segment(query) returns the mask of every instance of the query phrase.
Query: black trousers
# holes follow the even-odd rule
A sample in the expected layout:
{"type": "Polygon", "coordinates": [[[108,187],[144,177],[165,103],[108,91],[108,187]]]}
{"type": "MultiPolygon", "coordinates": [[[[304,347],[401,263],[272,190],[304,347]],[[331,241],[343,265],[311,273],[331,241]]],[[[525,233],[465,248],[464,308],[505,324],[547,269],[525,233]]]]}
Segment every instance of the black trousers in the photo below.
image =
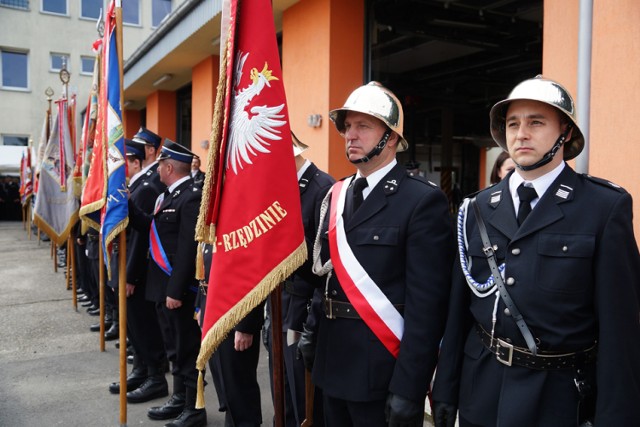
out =
{"type": "Polygon", "coordinates": [[[198,374],[196,367],[196,361],[200,350],[201,332],[197,322],[194,318],[195,293],[188,292],[183,298],[181,307],[172,310],[167,308],[165,302],[156,302],[156,309],[160,329],[162,333],[166,353],[169,360],[172,364],[172,374],[182,378],[186,387],[196,389],[198,374]]]}
{"type": "Polygon", "coordinates": [[[324,414],[325,425],[333,427],[387,427],[388,425],[385,419],[385,415],[384,411],[386,400],[380,400],[365,402],[356,402],[333,398],[323,394],[324,414]]]}

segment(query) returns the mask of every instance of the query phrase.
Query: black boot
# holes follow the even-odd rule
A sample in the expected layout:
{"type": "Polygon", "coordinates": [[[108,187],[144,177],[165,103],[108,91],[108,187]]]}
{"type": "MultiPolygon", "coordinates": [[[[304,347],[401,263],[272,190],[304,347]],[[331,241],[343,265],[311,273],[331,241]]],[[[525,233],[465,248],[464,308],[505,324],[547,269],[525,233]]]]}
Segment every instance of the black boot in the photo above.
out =
{"type": "Polygon", "coordinates": [[[195,409],[196,395],[196,388],[186,387],[186,398],[185,407],[181,414],[172,422],[165,425],[165,427],[204,427],[207,423],[207,415],[205,409],[195,409]]]}
{"type": "Polygon", "coordinates": [[[153,407],[149,409],[147,414],[150,419],[159,420],[165,420],[174,418],[181,414],[184,409],[186,397],[184,392],[174,392],[168,402],[161,406],[157,407],[153,407]]]}
{"type": "Polygon", "coordinates": [[[119,322],[117,321],[113,321],[110,327],[105,333],[104,337],[106,341],[111,341],[117,339],[119,336],[119,322]]]}
{"type": "Polygon", "coordinates": [[[160,397],[164,397],[168,395],[168,385],[164,375],[154,375],[152,376],[148,376],[146,380],[136,389],[127,393],[127,401],[130,403],[143,403],[160,397]]]}
{"type": "MultiPolygon", "coordinates": [[[[127,388],[127,392],[130,392],[140,387],[148,377],[146,365],[145,367],[140,361],[136,361],[139,363],[134,363],[133,369],[127,377],[126,382],[127,388]]],[[[109,385],[109,391],[113,394],[120,394],[120,382],[114,382],[109,385]]]]}

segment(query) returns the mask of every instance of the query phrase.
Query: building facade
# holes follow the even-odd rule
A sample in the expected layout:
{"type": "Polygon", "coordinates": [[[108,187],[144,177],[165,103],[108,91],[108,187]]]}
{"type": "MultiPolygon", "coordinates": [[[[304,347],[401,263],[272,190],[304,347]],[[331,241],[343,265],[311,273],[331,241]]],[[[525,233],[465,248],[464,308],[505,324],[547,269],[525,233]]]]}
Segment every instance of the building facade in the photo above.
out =
{"type": "MultiPolygon", "coordinates": [[[[92,45],[99,37],[96,25],[107,2],[102,0],[0,0],[0,152],[8,146],[25,146],[31,138],[35,143],[39,138],[48,104],[45,90],[50,87],[53,91],[52,102],[61,96],[63,87],[59,73],[64,64],[70,75],[68,90],[69,96],[75,93],[77,100],[77,112],[81,113],[86,107],[91,86],[95,56],[92,45]]],[[[128,57],[179,4],[180,0],[140,0],[126,0],[123,7],[124,31],[124,59],[128,57]]],[[[80,134],[82,114],[78,114],[76,126],[80,134]]]]}

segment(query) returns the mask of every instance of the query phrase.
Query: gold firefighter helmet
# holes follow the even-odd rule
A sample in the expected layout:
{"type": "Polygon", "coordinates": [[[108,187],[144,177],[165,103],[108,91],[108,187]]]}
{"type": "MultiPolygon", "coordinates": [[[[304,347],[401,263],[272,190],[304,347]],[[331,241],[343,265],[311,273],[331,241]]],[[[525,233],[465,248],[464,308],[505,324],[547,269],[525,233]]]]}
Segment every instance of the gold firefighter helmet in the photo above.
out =
{"type": "Polygon", "coordinates": [[[336,127],[339,132],[344,133],[344,120],[348,111],[358,112],[370,115],[379,119],[385,123],[391,130],[398,134],[399,138],[397,152],[404,151],[408,149],[408,143],[403,136],[403,125],[404,119],[402,106],[399,100],[390,90],[383,86],[379,82],[373,81],[356,89],[350,94],[343,107],[329,112],[330,119],[334,122],[336,127]]]}
{"type": "Polygon", "coordinates": [[[505,115],[511,101],[518,100],[532,100],[542,102],[554,107],[567,117],[573,128],[571,139],[565,142],[563,156],[564,160],[569,160],[578,156],[583,149],[585,144],[584,137],[578,125],[574,101],[570,94],[561,84],[539,75],[534,78],[526,80],[520,83],[512,90],[507,99],[497,102],[490,111],[490,131],[494,140],[503,150],[507,151],[505,128],[505,115]]]}

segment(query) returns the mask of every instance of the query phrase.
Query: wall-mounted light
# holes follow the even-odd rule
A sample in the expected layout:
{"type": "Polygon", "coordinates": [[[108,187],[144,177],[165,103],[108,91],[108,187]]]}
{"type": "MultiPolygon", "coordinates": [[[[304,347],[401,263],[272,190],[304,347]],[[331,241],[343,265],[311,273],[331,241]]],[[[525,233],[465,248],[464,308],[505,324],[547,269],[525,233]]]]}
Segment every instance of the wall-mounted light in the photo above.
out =
{"type": "Polygon", "coordinates": [[[320,114],[312,114],[308,116],[307,121],[308,126],[312,127],[313,128],[317,128],[321,126],[322,120],[322,115],[320,114]]]}
{"type": "Polygon", "coordinates": [[[153,82],[153,86],[158,86],[172,79],[173,75],[169,74],[165,74],[163,75],[153,82]]]}

